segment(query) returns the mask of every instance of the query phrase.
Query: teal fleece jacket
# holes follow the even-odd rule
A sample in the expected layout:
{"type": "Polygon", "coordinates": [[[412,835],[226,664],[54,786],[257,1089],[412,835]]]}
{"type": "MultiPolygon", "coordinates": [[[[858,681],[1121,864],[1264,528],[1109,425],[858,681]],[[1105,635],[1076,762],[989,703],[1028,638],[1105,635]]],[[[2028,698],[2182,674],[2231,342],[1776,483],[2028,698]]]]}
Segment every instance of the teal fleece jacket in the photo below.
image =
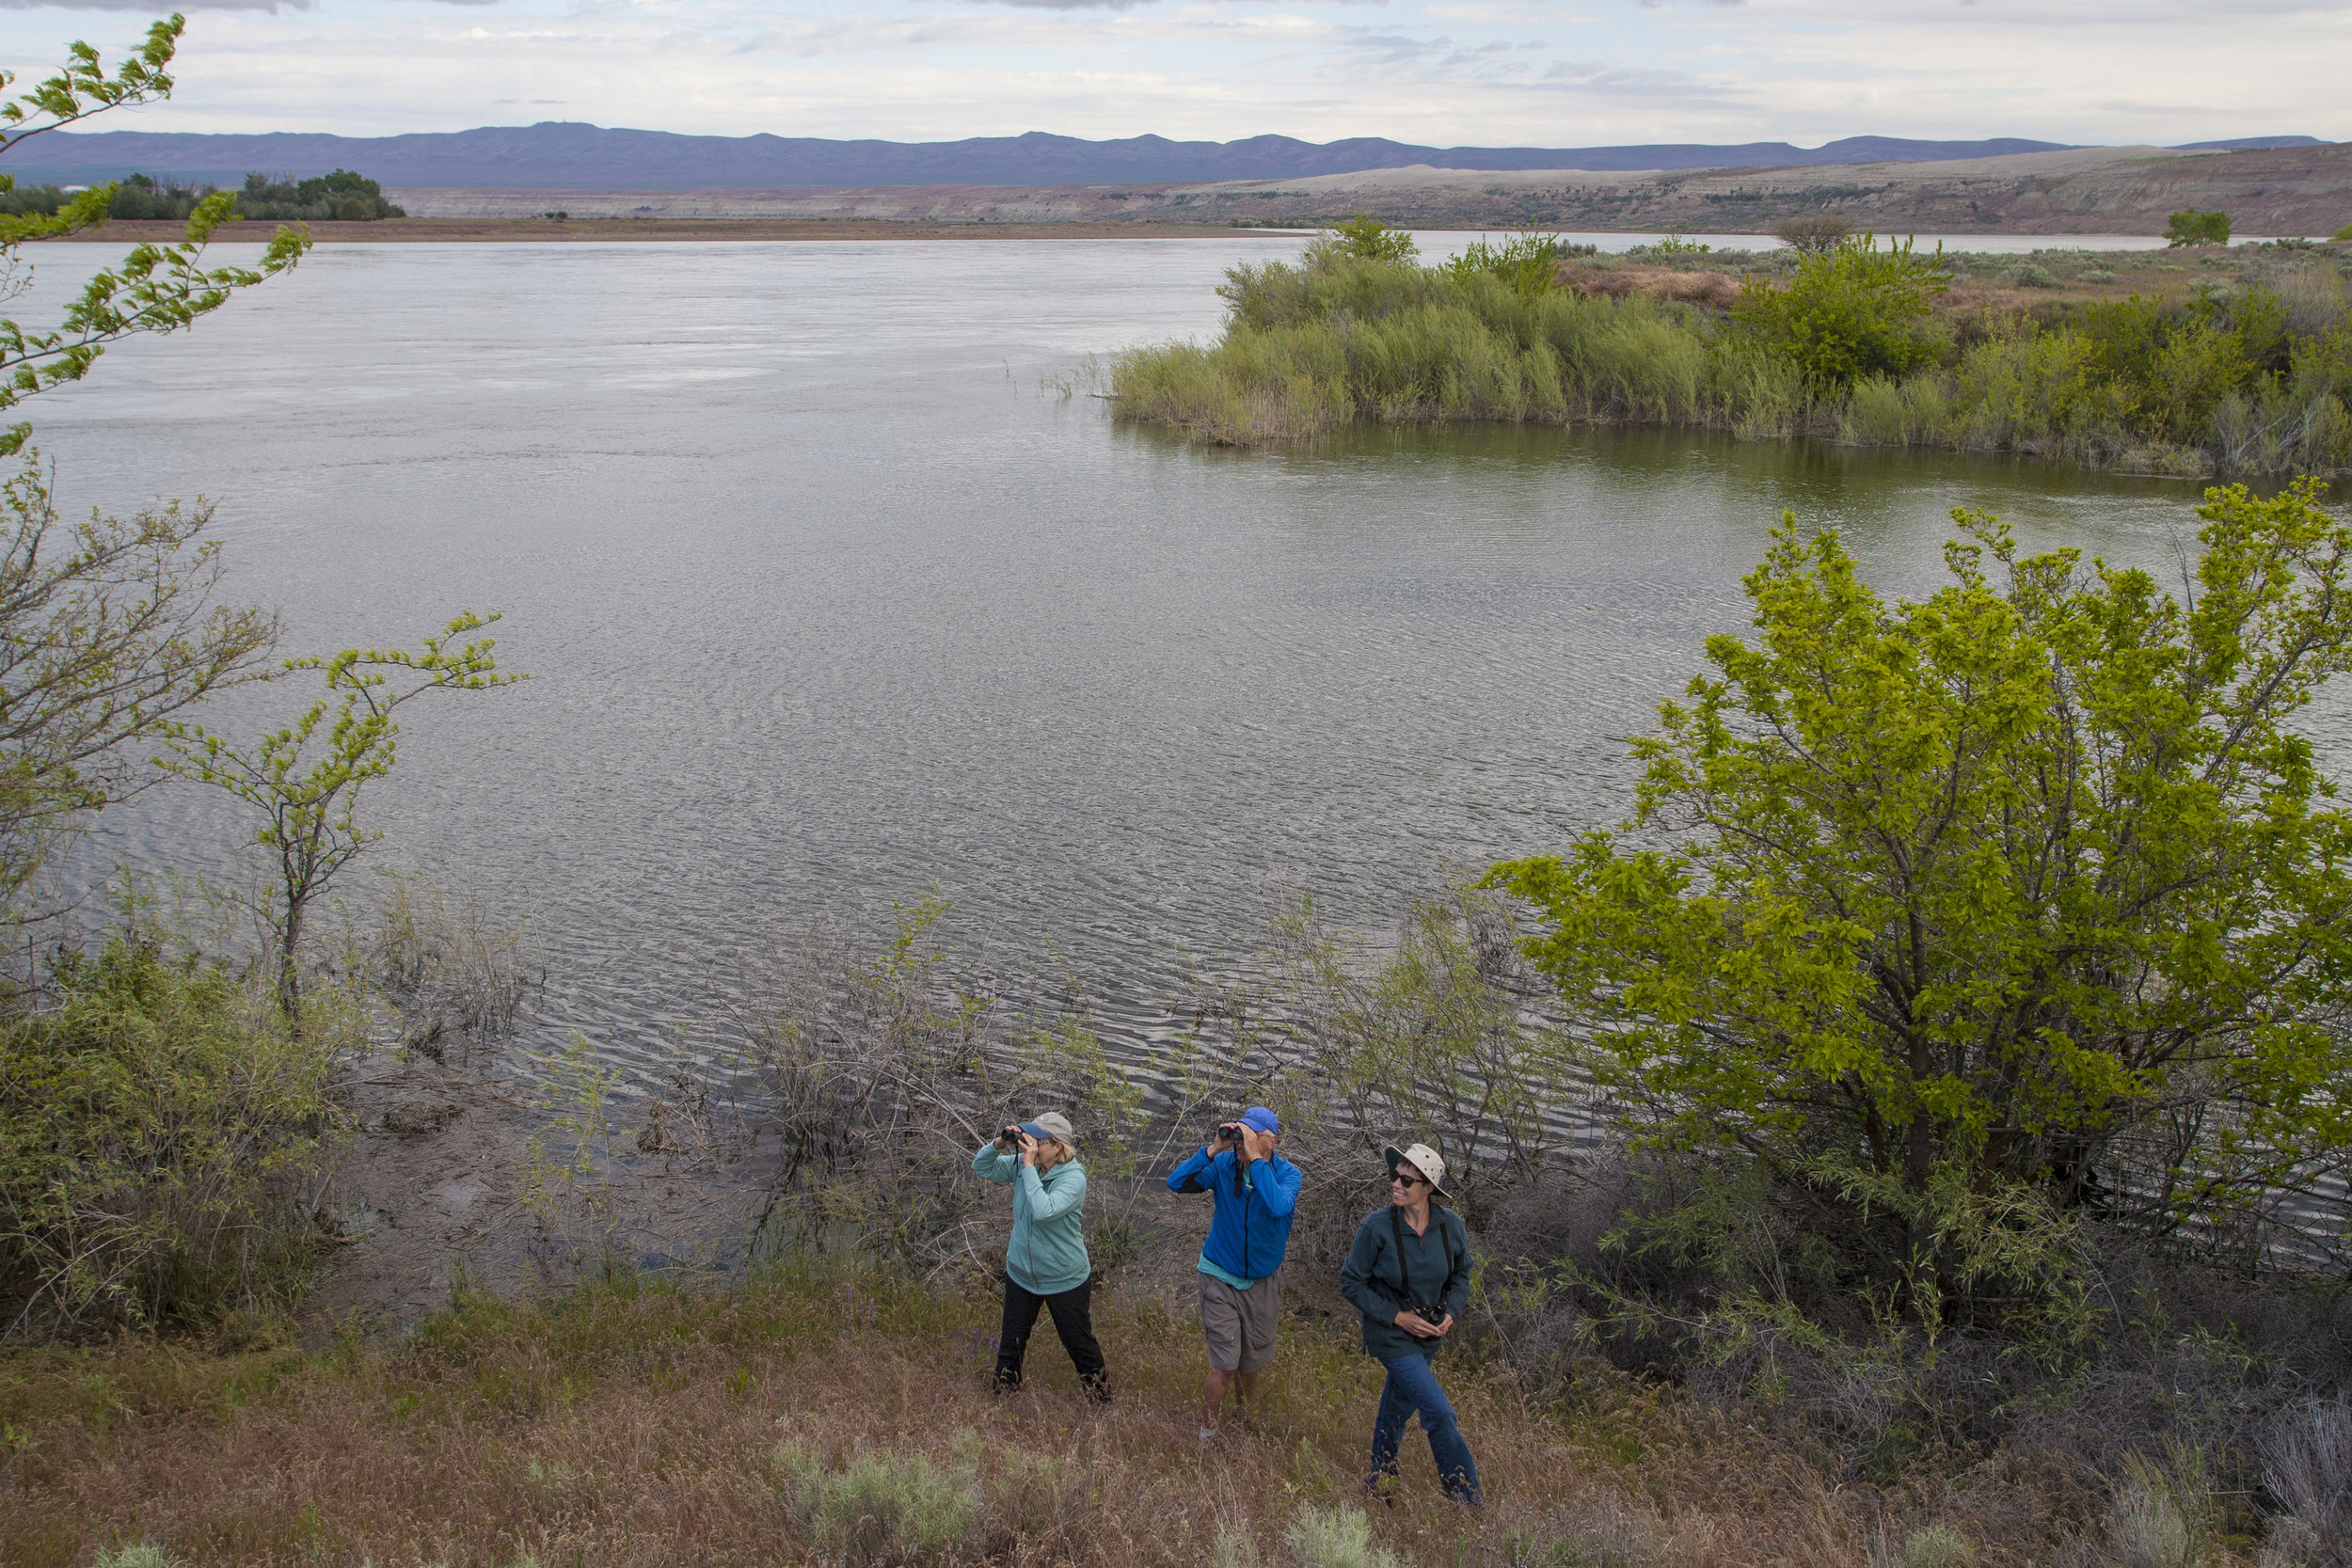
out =
{"type": "Polygon", "coordinates": [[[974,1160],[974,1172],[985,1180],[1012,1185],[1014,1222],[1007,1257],[1007,1270],[1013,1282],[1034,1294],[1050,1295],[1083,1285],[1091,1274],[1081,1212],[1088,1180],[1082,1165],[1074,1160],[1063,1162],[1041,1176],[1036,1167],[1023,1165],[1018,1155],[999,1151],[992,1142],[981,1147],[974,1160]]]}
{"type": "Polygon", "coordinates": [[[1422,1303],[1460,1319],[1467,1310],[1471,1260],[1465,1227],[1454,1210],[1432,1204],[1427,1230],[1420,1237],[1392,1218],[1388,1206],[1375,1212],[1359,1225],[1342,1272],[1342,1293],[1362,1315],[1362,1345],[1367,1354],[1385,1362],[1410,1354],[1433,1355],[1444,1340],[1417,1338],[1394,1324],[1395,1314],[1422,1303]],[[1396,1238],[1402,1232],[1404,1255],[1397,1252],[1396,1238]]]}

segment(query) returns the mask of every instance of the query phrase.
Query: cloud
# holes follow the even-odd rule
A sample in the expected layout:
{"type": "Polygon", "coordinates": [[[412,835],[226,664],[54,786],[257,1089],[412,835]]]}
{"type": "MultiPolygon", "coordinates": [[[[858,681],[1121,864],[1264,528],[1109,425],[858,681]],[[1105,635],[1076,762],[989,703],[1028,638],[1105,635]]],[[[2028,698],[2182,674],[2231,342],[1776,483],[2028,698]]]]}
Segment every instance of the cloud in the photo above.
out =
{"type": "MultiPolygon", "coordinates": [[[[376,133],[467,127],[512,116],[506,100],[560,99],[571,119],[690,132],[930,140],[1025,133],[1223,140],[1270,132],[1319,142],[1362,135],[1444,146],[1594,146],[1650,142],[1824,141],[1866,133],[1937,139],[2016,135],[2075,143],[2181,142],[2268,133],[2352,137],[2352,105],[2334,78],[2352,47],[2352,0],[1752,0],[1744,7],[1675,0],[1653,11],[1631,0],[495,0],[495,8],[441,9],[465,0],[196,0],[173,102],[140,111],[139,129],[376,133]]],[[[31,70],[55,54],[58,21],[39,0],[0,0],[0,61],[31,70]]],[[[65,0],[93,13],[90,30],[128,32],[159,0],[65,0]]]]}

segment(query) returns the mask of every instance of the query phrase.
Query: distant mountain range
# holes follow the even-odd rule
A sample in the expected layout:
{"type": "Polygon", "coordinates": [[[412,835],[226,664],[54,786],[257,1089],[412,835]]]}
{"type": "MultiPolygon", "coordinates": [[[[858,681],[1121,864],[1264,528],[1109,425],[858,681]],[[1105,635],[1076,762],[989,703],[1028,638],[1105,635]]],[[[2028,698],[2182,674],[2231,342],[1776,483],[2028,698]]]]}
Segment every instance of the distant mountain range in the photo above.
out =
{"type": "MultiPolygon", "coordinates": [[[[1422,165],[1479,170],[1576,168],[1595,171],[1836,165],[1889,161],[1947,161],[2065,149],[2069,145],[2008,137],[1978,141],[1926,141],[1861,135],[1807,150],[1782,141],[1729,145],[1677,144],[1570,149],[1426,147],[1368,137],[1316,144],[1271,135],[1230,142],[1178,142],[1152,135],[1098,142],[1044,134],[928,143],[778,137],[691,135],[548,120],[535,125],[365,138],[310,134],[214,135],[135,132],[49,133],[27,144],[8,166],[21,181],[80,184],[137,172],[219,183],[234,183],[249,172],[310,176],[350,167],[390,186],[597,189],[773,189],[877,186],[1107,184],[1282,179],[1422,165]]],[[[2284,136],[2188,144],[2199,149],[2318,146],[2316,137],[2284,136]]]]}

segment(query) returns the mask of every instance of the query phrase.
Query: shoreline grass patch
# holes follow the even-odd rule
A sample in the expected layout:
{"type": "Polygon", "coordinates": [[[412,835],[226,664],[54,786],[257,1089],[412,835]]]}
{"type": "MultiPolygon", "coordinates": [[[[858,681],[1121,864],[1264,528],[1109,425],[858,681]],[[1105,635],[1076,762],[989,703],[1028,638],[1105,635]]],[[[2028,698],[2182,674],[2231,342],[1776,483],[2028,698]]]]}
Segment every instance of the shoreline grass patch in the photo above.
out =
{"type": "Polygon", "coordinates": [[[2265,259],[2162,292],[2085,300],[2065,296],[2038,260],[2007,269],[2010,292],[1996,304],[1957,285],[1963,258],[1924,256],[1863,236],[1799,253],[1694,255],[1588,258],[1528,236],[1429,268],[1358,241],[1312,245],[1300,261],[1237,264],[1219,290],[1229,312],[1219,339],[1130,349],[1111,368],[1115,417],[1233,446],[1314,437],[1354,423],[1636,423],[1724,429],[1752,439],[1817,436],[1849,442],[2016,452],[2159,473],[2333,473],[2352,468],[2352,291],[2333,257],[2265,259]],[[1724,275],[1706,290],[1673,281],[1696,268],[1724,275]]]}

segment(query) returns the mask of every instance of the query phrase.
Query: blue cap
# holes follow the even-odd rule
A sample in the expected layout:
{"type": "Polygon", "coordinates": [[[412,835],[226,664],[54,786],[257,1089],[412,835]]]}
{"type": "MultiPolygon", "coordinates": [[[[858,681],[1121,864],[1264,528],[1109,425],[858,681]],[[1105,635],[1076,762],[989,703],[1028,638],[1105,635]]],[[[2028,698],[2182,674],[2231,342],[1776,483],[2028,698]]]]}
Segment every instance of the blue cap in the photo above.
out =
{"type": "Polygon", "coordinates": [[[1025,1121],[1017,1124],[1021,1131],[1033,1139],[1043,1141],[1050,1139],[1055,1135],[1037,1121],[1025,1121]]]}
{"type": "Polygon", "coordinates": [[[1245,1125],[1261,1133],[1279,1134],[1280,1130],[1279,1119],[1272,1110],[1263,1106],[1253,1106],[1245,1111],[1238,1119],[1245,1125]]]}

